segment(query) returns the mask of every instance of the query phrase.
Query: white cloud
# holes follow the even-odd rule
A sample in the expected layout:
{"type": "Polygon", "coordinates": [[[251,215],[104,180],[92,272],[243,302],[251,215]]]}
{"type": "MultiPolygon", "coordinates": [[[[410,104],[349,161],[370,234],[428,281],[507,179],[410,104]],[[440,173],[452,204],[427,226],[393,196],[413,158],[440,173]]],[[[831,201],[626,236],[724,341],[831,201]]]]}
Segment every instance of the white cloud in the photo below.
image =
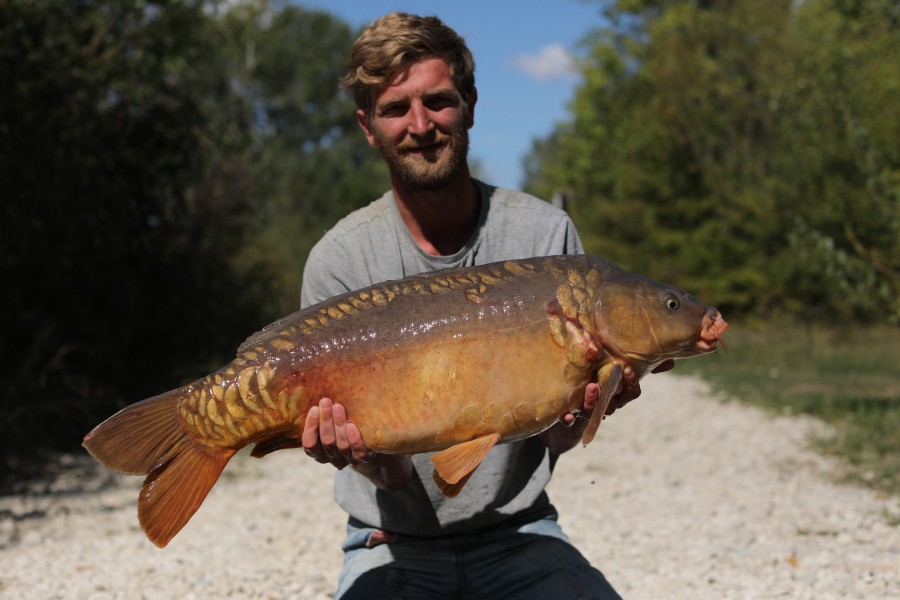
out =
{"type": "Polygon", "coordinates": [[[522,54],[516,57],[514,62],[517,68],[538,81],[546,81],[570,76],[576,73],[576,66],[573,57],[560,44],[552,44],[543,47],[534,55],[522,54]]]}

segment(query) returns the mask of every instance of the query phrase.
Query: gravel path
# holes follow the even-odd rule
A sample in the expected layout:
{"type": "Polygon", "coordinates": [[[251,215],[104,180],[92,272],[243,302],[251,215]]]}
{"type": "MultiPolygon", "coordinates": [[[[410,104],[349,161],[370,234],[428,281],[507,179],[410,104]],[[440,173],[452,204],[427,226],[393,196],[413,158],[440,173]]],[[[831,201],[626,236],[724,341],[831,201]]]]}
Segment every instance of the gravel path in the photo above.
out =
{"type": "MultiPolygon", "coordinates": [[[[696,379],[665,374],[645,379],[643,397],[605,422],[592,446],[573,450],[559,462],[549,493],[562,514],[561,523],[581,551],[602,570],[626,599],[900,598],[900,528],[890,525],[885,514],[900,515],[900,501],[863,489],[832,483],[839,464],[807,449],[806,439],[823,428],[816,421],[795,417],[773,418],[752,408],[711,398],[706,384],[696,379]]],[[[119,476],[100,469],[86,477],[82,468],[70,468],[50,487],[52,493],[0,497],[0,599],[155,599],[326,599],[335,588],[344,518],[331,501],[329,470],[296,452],[279,452],[260,461],[241,455],[233,461],[194,519],[164,551],[154,547],[139,530],[134,507],[140,478],[119,476]]]]}

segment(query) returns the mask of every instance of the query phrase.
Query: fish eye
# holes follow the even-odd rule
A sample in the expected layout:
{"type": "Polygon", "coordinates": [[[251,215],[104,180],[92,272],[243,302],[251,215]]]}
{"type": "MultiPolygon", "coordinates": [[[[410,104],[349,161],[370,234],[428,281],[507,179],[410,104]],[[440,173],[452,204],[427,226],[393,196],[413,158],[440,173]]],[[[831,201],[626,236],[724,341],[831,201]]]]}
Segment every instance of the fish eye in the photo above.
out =
{"type": "Polygon", "coordinates": [[[664,303],[666,307],[671,310],[675,310],[679,308],[680,304],[679,300],[675,297],[670,295],[665,298],[664,303]]]}

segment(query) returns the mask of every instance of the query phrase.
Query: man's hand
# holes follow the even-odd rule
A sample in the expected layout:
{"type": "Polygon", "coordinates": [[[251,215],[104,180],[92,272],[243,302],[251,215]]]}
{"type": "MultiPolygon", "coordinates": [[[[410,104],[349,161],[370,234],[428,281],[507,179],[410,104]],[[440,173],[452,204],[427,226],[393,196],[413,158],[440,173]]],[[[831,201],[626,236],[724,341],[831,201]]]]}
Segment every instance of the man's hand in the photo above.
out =
{"type": "Polygon", "coordinates": [[[375,454],[368,450],[356,425],[348,421],[345,409],[342,404],[333,404],[329,398],[322,398],[318,406],[314,406],[308,411],[301,440],[303,447],[307,454],[320,463],[330,463],[340,470],[349,464],[366,462],[375,454]]]}
{"type": "Polygon", "coordinates": [[[348,419],[345,407],[326,398],[322,398],[318,405],[311,408],[306,417],[301,442],[306,454],[322,464],[329,463],[341,470],[349,465],[372,481],[378,487],[395,490],[403,487],[410,481],[413,472],[412,463],[408,456],[380,454],[370,451],[367,447],[358,428],[348,419]]]}
{"type": "MultiPolygon", "coordinates": [[[[623,407],[628,403],[638,398],[641,394],[641,389],[634,373],[629,367],[625,367],[623,375],[623,390],[613,397],[605,413],[607,416],[612,414],[618,409],[623,407]]],[[[650,372],[655,374],[665,372],[674,368],[676,362],[672,359],[664,361],[650,372]]]]}
{"type": "MultiPolygon", "coordinates": [[[[580,441],[585,428],[599,401],[599,387],[597,383],[591,382],[585,388],[582,409],[578,414],[566,413],[557,424],[539,435],[543,443],[554,453],[560,454],[574,447],[580,441]]],[[[610,415],[641,395],[641,388],[636,376],[632,369],[626,366],[623,371],[622,382],[622,390],[612,398],[604,414],[610,415]]],[[[650,372],[655,373],[660,373],[671,370],[674,366],[674,360],[670,359],[662,363],[650,372]]]]}

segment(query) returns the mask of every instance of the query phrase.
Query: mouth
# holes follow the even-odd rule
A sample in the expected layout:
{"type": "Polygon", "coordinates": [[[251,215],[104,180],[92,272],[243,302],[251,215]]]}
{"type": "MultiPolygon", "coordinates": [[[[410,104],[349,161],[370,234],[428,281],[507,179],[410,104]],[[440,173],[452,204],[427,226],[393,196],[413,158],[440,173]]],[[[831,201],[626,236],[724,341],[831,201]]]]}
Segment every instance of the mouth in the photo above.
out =
{"type": "Polygon", "coordinates": [[[434,134],[418,138],[411,136],[396,146],[397,152],[401,154],[422,155],[427,155],[436,153],[447,147],[451,141],[451,137],[440,132],[434,132],[434,134]]]}
{"type": "Polygon", "coordinates": [[[436,154],[446,145],[440,142],[435,143],[418,146],[406,146],[398,149],[402,155],[413,156],[428,156],[436,154]]]}
{"type": "Polygon", "coordinates": [[[715,351],[720,343],[727,353],[727,348],[721,337],[728,328],[728,324],[719,312],[712,308],[704,317],[699,338],[694,348],[700,352],[708,352],[715,351]]]}

